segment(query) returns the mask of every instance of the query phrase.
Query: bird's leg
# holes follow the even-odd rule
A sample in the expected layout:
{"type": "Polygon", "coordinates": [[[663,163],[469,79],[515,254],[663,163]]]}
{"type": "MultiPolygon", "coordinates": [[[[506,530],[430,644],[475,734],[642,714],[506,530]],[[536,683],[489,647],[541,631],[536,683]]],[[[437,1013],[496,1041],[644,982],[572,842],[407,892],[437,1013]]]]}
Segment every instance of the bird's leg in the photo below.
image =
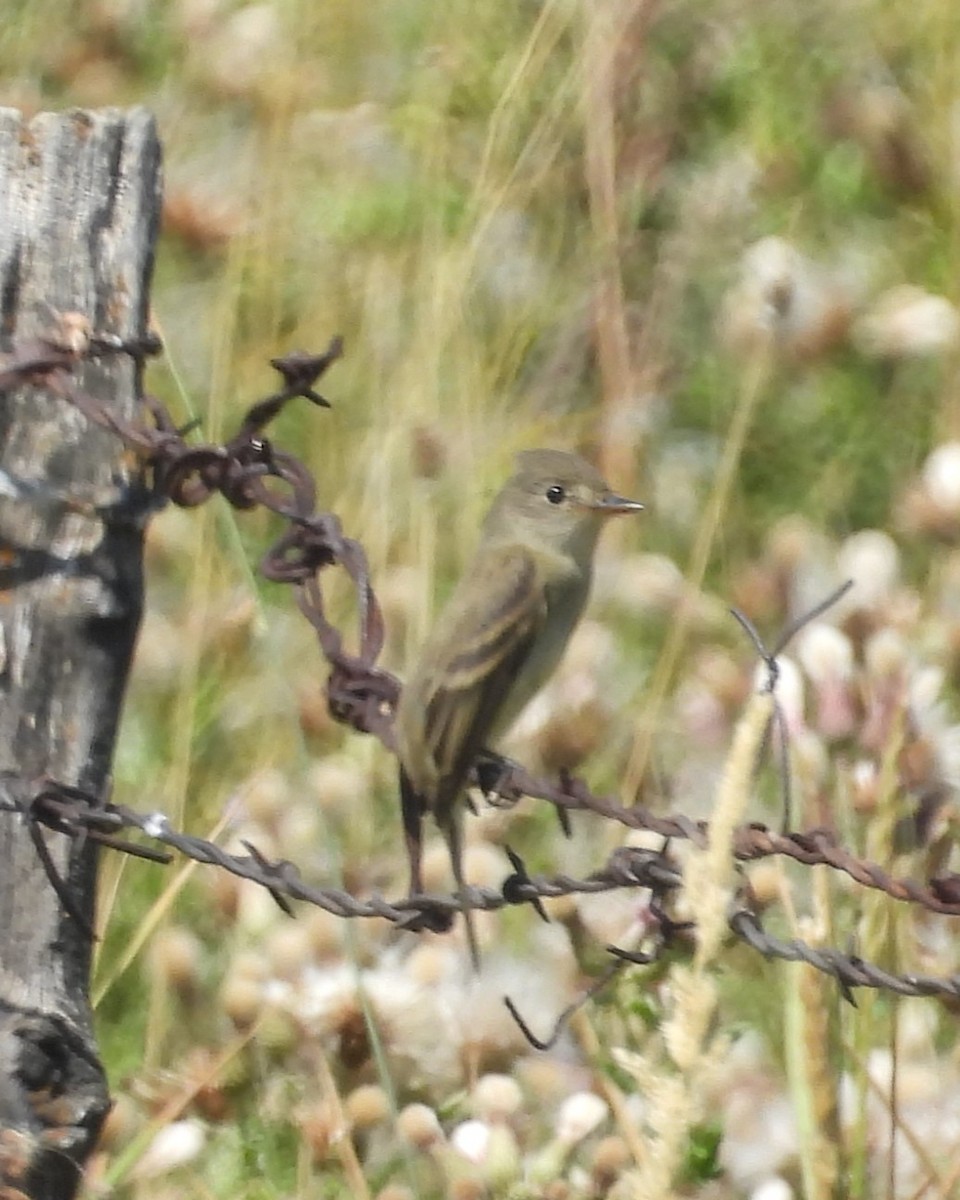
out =
{"type": "Polygon", "coordinates": [[[463,872],[462,824],[459,815],[455,813],[450,821],[442,825],[442,831],[447,842],[460,905],[465,924],[471,960],[475,972],[480,973],[480,953],[473,921],[473,915],[468,903],[467,888],[463,872]]]}

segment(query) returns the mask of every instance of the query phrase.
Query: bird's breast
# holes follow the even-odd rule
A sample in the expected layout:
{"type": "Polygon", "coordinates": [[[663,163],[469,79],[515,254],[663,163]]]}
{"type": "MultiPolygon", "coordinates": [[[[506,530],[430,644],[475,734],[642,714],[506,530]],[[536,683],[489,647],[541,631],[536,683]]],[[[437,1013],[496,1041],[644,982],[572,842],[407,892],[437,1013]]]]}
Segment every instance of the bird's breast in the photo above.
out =
{"type": "Polygon", "coordinates": [[[545,613],[540,630],[497,715],[493,730],[494,739],[505,734],[526,705],[544,685],[553,673],[562,657],[572,633],[582,613],[588,592],[588,583],[580,575],[547,584],[544,588],[544,603],[545,613]]]}

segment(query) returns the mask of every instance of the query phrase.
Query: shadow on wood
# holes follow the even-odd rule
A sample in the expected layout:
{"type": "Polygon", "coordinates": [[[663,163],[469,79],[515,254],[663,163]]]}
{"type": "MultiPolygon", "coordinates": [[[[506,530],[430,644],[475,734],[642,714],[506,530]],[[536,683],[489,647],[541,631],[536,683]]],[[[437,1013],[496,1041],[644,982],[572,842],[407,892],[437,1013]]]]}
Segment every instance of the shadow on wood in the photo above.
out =
{"type": "MultiPolygon", "coordinates": [[[[109,785],[114,740],[141,609],[142,522],[130,500],[137,487],[136,466],[109,432],[92,427],[74,408],[35,386],[0,395],[0,550],[5,584],[0,592],[0,770],[19,779],[21,790],[46,776],[102,796],[109,785]]],[[[0,109],[0,345],[7,352],[13,341],[51,333],[63,313],[80,313],[97,334],[143,335],[160,209],[160,148],[153,120],[144,110],[42,114],[26,124],[17,111],[0,109]]],[[[47,877],[27,824],[18,813],[0,812],[0,1179],[3,1196],[71,1197],[110,1103],[92,1029],[88,990],[97,860],[95,846],[55,833],[41,832],[57,870],[70,890],[75,916],[64,910],[47,877]]],[[[128,416],[136,410],[141,384],[138,365],[123,355],[80,365],[80,386],[128,416]]]]}

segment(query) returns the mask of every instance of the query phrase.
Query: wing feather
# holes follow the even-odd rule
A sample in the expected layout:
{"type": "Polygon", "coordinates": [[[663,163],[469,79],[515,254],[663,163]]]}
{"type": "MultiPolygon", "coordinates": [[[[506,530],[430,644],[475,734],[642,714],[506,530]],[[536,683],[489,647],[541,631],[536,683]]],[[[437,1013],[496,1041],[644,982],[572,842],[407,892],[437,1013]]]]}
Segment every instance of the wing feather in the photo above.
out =
{"type": "Polygon", "coordinates": [[[464,579],[441,623],[439,640],[427,647],[423,660],[431,665],[428,673],[415,677],[408,703],[416,705],[422,744],[430,760],[432,784],[426,801],[441,821],[451,811],[472,763],[488,739],[505,696],[530,653],[545,615],[545,601],[535,558],[521,547],[506,547],[486,554],[478,568],[484,575],[479,601],[476,575],[464,579]]]}

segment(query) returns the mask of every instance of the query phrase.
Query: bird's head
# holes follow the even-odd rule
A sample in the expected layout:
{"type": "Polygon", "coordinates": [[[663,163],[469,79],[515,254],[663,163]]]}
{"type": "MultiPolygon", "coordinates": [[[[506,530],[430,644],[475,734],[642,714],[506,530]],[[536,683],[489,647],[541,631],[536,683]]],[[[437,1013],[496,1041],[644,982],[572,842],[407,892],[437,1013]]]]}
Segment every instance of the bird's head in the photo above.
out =
{"type": "Polygon", "coordinates": [[[589,559],[601,527],[608,516],[641,511],[644,505],[614,493],[595,467],[577,455],[563,451],[542,449],[522,452],[517,458],[517,470],[498,495],[487,518],[485,533],[488,538],[514,540],[552,554],[571,554],[580,561],[583,554],[589,559]]]}

